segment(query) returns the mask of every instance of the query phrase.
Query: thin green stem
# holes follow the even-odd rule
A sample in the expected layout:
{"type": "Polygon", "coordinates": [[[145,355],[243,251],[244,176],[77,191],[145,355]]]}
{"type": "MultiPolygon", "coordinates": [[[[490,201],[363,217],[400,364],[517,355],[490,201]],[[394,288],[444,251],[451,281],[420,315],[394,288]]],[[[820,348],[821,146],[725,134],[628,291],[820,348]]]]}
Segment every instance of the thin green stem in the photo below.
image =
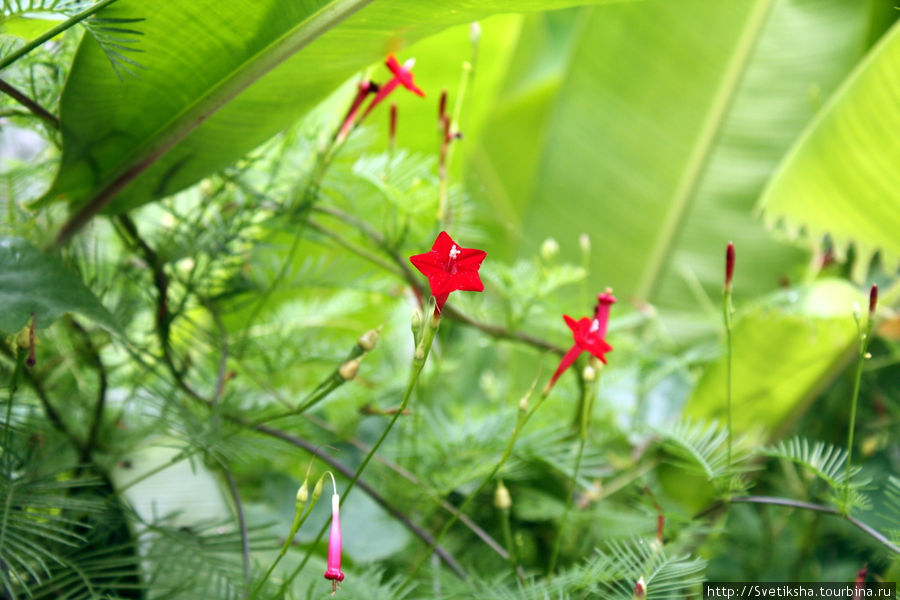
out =
{"type": "Polygon", "coordinates": [[[732,336],[733,322],[732,290],[729,284],[725,289],[723,296],[723,313],[726,335],[726,385],[727,419],[728,436],[727,443],[727,465],[730,470],[732,462],[733,422],[732,391],[732,370],[733,348],[732,336]]]}
{"type": "Polygon", "coordinates": [[[851,403],[851,411],[848,434],[846,466],[842,492],[845,504],[845,510],[849,510],[850,480],[852,465],[853,444],[858,401],[863,368],[865,362],[872,329],[872,316],[869,315],[865,332],[859,329],[860,350],[858,354],[851,403]]]}
{"type": "Polygon", "coordinates": [[[569,514],[574,503],[574,499],[590,422],[590,418],[593,412],[592,392],[594,387],[590,382],[582,380],[581,391],[582,391],[580,404],[582,409],[579,421],[579,433],[577,442],[576,456],[571,483],[564,510],[551,554],[547,575],[552,577],[556,567],[563,537],[568,519],[569,514]]]}
{"type": "MultiPolygon", "coordinates": [[[[425,327],[423,337],[415,351],[412,369],[408,383],[400,404],[390,421],[351,478],[340,501],[340,506],[344,503],[363,472],[400,417],[405,411],[431,348],[435,333],[440,323],[439,319],[427,317],[429,325],[425,327]]],[[[314,550],[330,525],[327,520],[320,529],[316,537],[309,547],[302,561],[280,588],[278,597],[282,597],[292,582],[299,574],[308,562],[314,550]]],[[[427,554],[431,553],[438,541],[436,539],[429,547],[427,554]]]]}
{"type": "Polygon", "coordinates": [[[507,549],[509,563],[513,570],[521,580],[521,575],[519,571],[516,550],[511,528],[510,508],[500,508],[501,526],[505,544],[507,549]]]}
{"type": "Polygon", "coordinates": [[[514,430],[501,457],[492,470],[476,489],[467,496],[457,510],[446,523],[427,550],[421,556],[419,560],[402,584],[399,589],[405,589],[411,582],[436,547],[473,500],[477,497],[494,478],[511,455],[518,437],[525,425],[547,397],[549,390],[545,390],[538,399],[533,407],[526,412],[520,410],[514,430]]]}
{"type": "Polygon", "coordinates": [[[279,563],[286,554],[296,534],[305,522],[312,510],[318,498],[314,496],[308,504],[304,507],[298,503],[296,508],[294,520],[289,533],[276,558],[254,589],[249,600],[255,600],[263,586],[279,563]]]}
{"type": "Polygon", "coordinates": [[[0,60],[0,71],[22,57],[41,45],[118,0],[101,0],[94,4],[29,42],[0,60]]]}

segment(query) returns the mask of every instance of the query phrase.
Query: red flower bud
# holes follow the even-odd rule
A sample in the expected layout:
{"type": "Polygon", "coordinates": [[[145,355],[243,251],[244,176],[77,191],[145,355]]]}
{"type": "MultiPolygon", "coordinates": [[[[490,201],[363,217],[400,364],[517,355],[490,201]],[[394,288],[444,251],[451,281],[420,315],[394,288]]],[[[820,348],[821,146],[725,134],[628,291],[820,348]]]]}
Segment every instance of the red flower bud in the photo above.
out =
{"type": "Polygon", "coordinates": [[[29,353],[25,364],[31,369],[36,364],[35,353],[35,340],[36,314],[33,313],[31,322],[29,328],[29,353]]]}
{"type": "Polygon", "coordinates": [[[396,135],[397,117],[397,107],[396,103],[392,103],[390,108],[389,127],[389,143],[392,148],[395,144],[396,135]]]}
{"type": "Polygon", "coordinates": [[[439,102],[439,106],[438,117],[439,122],[441,124],[446,111],[447,97],[448,97],[446,89],[442,91],[439,102]]]}
{"type": "Polygon", "coordinates": [[[870,290],[869,301],[869,311],[870,319],[874,314],[876,309],[878,296],[878,290],[877,285],[872,285],[870,290]]]}
{"type": "Polygon", "coordinates": [[[730,290],[732,285],[732,280],[734,271],[735,255],[734,243],[729,241],[726,252],[726,264],[725,287],[726,290],[730,290]]]}

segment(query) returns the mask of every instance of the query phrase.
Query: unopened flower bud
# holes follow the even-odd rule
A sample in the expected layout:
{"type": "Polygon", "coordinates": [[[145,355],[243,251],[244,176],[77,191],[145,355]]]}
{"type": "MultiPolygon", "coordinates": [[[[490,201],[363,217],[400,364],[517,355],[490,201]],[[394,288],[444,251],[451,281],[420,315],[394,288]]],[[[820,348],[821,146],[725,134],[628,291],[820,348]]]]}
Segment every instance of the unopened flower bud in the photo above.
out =
{"type": "Polygon", "coordinates": [[[296,497],[296,502],[298,505],[306,503],[309,497],[308,480],[304,480],[303,484],[299,487],[296,497]]]}
{"type": "Polygon", "coordinates": [[[643,577],[640,577],[636,583],[634,590],[633,596],[633,600],[644,600],[646,597],[646,585],[643,577]]]}
{"type": "Polygon", "coordinates": [[[524,413],[528,411],[529,405],[529,400],[528,396],[523,396],[525,397],[522,397],[519,403],[519,411],[524,413]]]}
{"type": "Polygon", "coordinates": [[[726,264],[725,287],[726,290],[731,290],[732,286],[732,280],[734,271],[735,257],[735,251],[733,242],[729,242],[726,251],[726,264]]]}
{"type": "Polygon", "coordinates": [[[560,247],[556,240],[551,237],[544,240],[540,250],[541,257],[546,261],[551,261],[559,252],[560,247]]]}
{"type": "Polygon", "coordinates": [[[416,348],[414,358],[417,361],[423,361],[425,358],[425,350],[424,345],[420,343],[416,348]]]}
{"type": "Polygon", "coordinates": [[[597,372],[590,364],[583,369],[582,373],[582,377],[583,381],[587,382],[591,382],[595,381],[597,377],[597,372]]]}
{"type": "Polygon", "coordinates": [[[369,352],[374,349],[378,341],[380,333],[378,329],[372,329],[361,336],[357,341],[358,346],[366,352],[369,352]]]}
{"type": "Polygon", "coordinates": [[[341,378],[346,381],[351,380],[356,376],[361,362],[357,359],[353,359],[344,363],[339,367],[338,372],[341,378]]]}
{"type": "Polygon", "coordinates": [[[319,499],[322,493],[324,484],[324,474],[319,479],[314,487],[312,494],[312,501],[315,502],[319,499]]]}
{"type": "Polygon", "coordinates": [[[443,119],[446,113],[446,109],[448,94],[446,89],[444,89],[441,94],[439,102],[438,113],[438,123],[439,129],[443,129],[443,119]]]}
{"type": "Polygon", "coordinates": [[[389,144],[393,147],[395,144],[396,138],[397,116],[397,107],[396,103],[392,103],[390,107],[389,116],[389,144]]]}
{"type": "Polygon", "coordinates": [[[508,490],[503,483],[501,479],[496,486],[494,497],[494,507],[500,510],[508,510],[512,505],[511,497],[508,490]]]}
{"type": "Polygon", "coordinates": [[[416,308],[412,315],[411,322],[411,327],[414,335],[418,335],[423,323],[423,317],[422,313],[420,309],[416,308]]]}
{"type": "Polygon", "coordinates": [[[589,254],[591,250],[591,243],[589,235],[586,233],[582,233],[579,237],[579,245],[581,249],[584,254],[589,254]]]}
{"type": "Polygon", "coordinates": [[[482,31],[480,24],[477,22],[472,22],[470,25],[470,42],[477,45],[480,40],[481,35],[482,31]]]}
{"type": "Polygon", "coordinates": [[[871,318],[874,314],[876,310],[878,297],[878,290],[877,285],[872,285],[870,290],[869,301],[869,317],[871,318]]]}

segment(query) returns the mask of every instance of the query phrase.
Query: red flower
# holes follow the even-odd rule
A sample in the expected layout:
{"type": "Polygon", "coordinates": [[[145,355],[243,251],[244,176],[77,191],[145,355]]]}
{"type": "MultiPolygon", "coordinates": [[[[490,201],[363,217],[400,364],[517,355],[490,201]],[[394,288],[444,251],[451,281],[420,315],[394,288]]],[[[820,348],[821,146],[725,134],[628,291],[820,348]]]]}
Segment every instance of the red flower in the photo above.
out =
{"type": "Polygon", "coordinates": [[[430,251],[409,257],[411,262],[428,279],[431,291],[436,300],[436,312],[440,313],[450,293],[457,290],[470,291],[483,291],[484,287],[480,279],[478,271],[486,255],[485,251],[469,248],[463,248],[457,245],[446,232],[441,232],[436,239],[430,251]]]}
{"type": "Polygon", "coordinates": [[[394,56],[390,55],[385,62],[386,66],[390,69],[394,76],[393,78],[379,88],[376,94],[360,119],[363,119],[400,84],[412,92],[422,97],[425,96],[424,92],[414,84],[411,70],[415,62],[413,58],[409,60],[401,66],[396,60],[394,56]]]}
{"type": "Polygon", "coordinates": [[[339,495],[336,492],[332,497],[332,518],[328,549],[327,566],[324,577],[332,581],[332,597],[336,589],[337,583],[343,581],[345,576],[341,571],[341,561],[342,539],[341,535],[339,511],[340,501],[339,495]]]}
{"type": "Polygon", "coordinates": [[[598,296],[598,301],[593,318],[584,317],[577,321],[566,315],[562,316],[572,332],[574,341],[572,348],[565,354],[547,386],[547,391],[554,385],[559,377],[578,357],[583,351],[587,351],[606,364],[605,353],[613,349],[604,339],[606,334],[610,307],[617,301],[608,287],[605,292],[598,296]]]}

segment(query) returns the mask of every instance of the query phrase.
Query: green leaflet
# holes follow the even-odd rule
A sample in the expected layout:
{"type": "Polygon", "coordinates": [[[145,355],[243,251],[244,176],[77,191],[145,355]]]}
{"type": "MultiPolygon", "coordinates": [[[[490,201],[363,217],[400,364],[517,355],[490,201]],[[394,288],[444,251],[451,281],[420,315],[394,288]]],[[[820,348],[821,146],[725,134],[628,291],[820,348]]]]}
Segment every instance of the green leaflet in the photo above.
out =
{"type": "Polygon", "coordinates": [[[895,25],[846,81],[817,119],[810,125],[785,159],[760,200],[768,221],[775,222],[782,219],[794,235],[804,227],[806,235],[817,244],[825,234],[830,235],[838,252],[842,253],[851,242],[856,245],[859,268],[865,268],[875,252],[880,251],[888,270],[895,271],[900,265],[900,197],[897,192],[900,187],[900,135],[900,100],[896,91],[900,85],[900,25],[895,25]]]}
{"type": "Polygon", "coordinates": [[[27,325],[32,314],[37,314],[37,327],[47,327],[64,313],[73,312],[86,316],[112,332],[120,331],[118,323],[90,290],[84,285],[79,277],[64,266],[56,257],[43,254],[23,239],[12,237],[0,237],[0,331],[14,333],[27,325]]]}
{"type": "MultiPolygon", "coordinates": [[[[100,14],[105,19],[145,19],[136,26],[143,34],[135,47],[141,51],[134,77],[119,78],[97,42],[84,37],[60,103],[64,148],[60,173],[43,202],[61,199],[83,202],[100,195],[114,201],[106,209],[119,213],[179,190],[224,167],[297,119],[354,73],[413,42],[452,25],[479,19],[494,13],[558,8],[573,5],[573,0],[510,2],[410,2],[390,0],[369,4],[370,0],[237,0],[225,3],[218,0],[181,0],[165,2],[122,0],[100,14]]],[[[376,79],[385,80],[388,72],[380,67],[376,79]]],[[[427,90],[435,102],[439,91],[427,90]]]]}

